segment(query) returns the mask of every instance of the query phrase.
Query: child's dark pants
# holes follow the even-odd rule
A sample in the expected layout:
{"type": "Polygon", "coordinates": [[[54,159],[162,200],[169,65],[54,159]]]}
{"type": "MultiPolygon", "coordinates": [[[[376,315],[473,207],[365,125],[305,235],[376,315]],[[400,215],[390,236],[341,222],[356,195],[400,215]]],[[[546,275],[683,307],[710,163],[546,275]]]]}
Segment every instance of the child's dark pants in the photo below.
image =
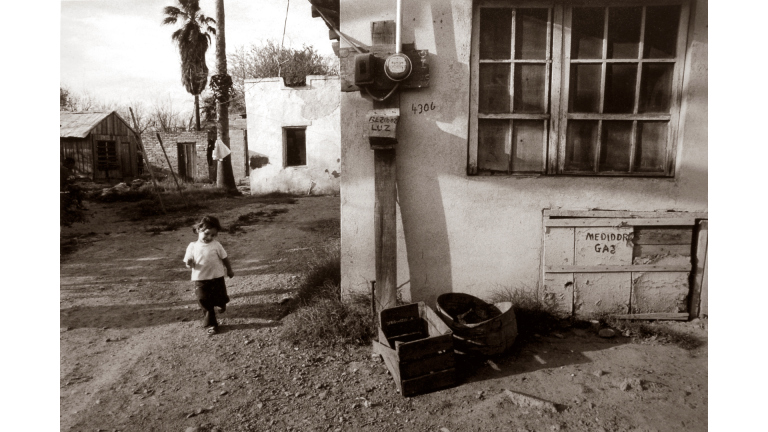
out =
{"type": "Polygon", "coordinates": [[[227,294],[224,277],[213,279],[195,281],[195,294],[200,306],[204,311],[203,327],[218,327],[214,306],[225,307],[230,300],[227,294]]]}

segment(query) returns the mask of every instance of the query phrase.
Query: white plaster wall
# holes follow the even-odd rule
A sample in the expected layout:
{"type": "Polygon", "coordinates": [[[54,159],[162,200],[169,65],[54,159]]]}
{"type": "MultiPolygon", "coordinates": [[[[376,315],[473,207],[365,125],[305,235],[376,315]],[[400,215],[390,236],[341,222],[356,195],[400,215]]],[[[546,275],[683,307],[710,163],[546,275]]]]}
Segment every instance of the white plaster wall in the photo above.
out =
{"type": "MultiPolygon", "coordinates": [[[[470,77],[469,66],[472,5],[471,0],[429,0],[404,2],[403,43],[415,42],[416,49],[429,49],[430,88],[400,92],[401,115],[397,156],[398,214],[398,283],[407,298],[432,304],[440,293],[464,292],[483,297],[500,287],[536,289],[540,281],[541,250],[543,241],[542,209],[603,209],[649,211],[656,210],[707,211],[707,2],[697,0],[693,13],[686,72],[682,118],[675,179],[624,178],[466,176],[470,77]],[[434,103],[436,110],[414,115],[411,104],[434,103]]],[[[342,290],[368,290],[367,282],[375,278],[373,213],[374,209],[373,152],[361,133],[365,114],[372,106],[372,102],[352,92],[341,95],[342,125],[342,290]]],[[[354,41],[370,45],[370,22],[395,19],[395,0],[341,0],[341,31],[354,41]]]]}
{"type": "Polygon", "coordinates": [[[252,195],[273,192],[300,193],[305,194],[311,189],[312,195],[339,194],[340,184],[340,78],[309,75],[305,87],[286,87],[281,77],[245,81],[245,99],[246,103],[249,155],[267,156],[270,163],[262,167],[250,170],[250,186],[252,195]],[[306,148],[307,166],[285,168],[283,152],[283,127],[306,126],[306,148]]]}

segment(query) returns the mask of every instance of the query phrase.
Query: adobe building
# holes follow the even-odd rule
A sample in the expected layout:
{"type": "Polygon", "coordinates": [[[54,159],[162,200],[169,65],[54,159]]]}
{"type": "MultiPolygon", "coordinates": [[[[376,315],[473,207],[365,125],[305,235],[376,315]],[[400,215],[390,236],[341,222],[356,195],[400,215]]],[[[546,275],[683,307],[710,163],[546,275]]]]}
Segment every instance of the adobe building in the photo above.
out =
{"type": "Polygon", "coordinates": [[[433,304],[441,293],[462,292],[486,298],[498,289],[524,289],[558,302],[564,313],[581,317],[602,312],[667,314],[690,317],[707,315],[708,138],[707,133],[707,1],[549,1],[445,0],[403,1],[402,33],[403,52],[413,56],[413,80],[388,101],[375,104],[355,82],[355,56],[378,48],[394,53],[392,26],[380,24],[396,18],[395,0],[310,0],[316,7],[312,12],[340,31],[341,90],[341,146],[342,291],[370,291],[369,281],[375,280],[374,154],[366,134],[368,112],[375,108],[399,108],[396,151],[397,222],[396,285],[406,299],[433,304]]]}
{"type": "Polygon", "coordinates": [[[321,195],[338,194],[340,185],[340,90],[338,77],[308,75],[305,86],[287,87],[282,78],[250,79],[245,81],[245,98],[247,117],[247,129],[250,172],[250,188],[252,195],[274,192],[321,195]]]}

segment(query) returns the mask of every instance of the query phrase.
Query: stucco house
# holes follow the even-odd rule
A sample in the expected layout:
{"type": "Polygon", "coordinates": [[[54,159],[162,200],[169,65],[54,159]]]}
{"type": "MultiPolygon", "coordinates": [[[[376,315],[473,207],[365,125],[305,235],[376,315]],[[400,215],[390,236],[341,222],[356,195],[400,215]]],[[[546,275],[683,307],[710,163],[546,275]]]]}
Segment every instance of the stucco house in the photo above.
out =
{"type": "Polygon", "coordinates": [[[341,144],[342,290],[364,291],[375,278],[374,153],[363,131],[367,113],[374,108],[400,108],[396,149],[396,285],[406,299],[432,304],[441,293],[462,292],[484,297],[501,288],[529,290],[557,301],[564,312],[578,316],[602,312],[667,314],[689,317],[707,315],[708,136],[707,131],[708,4],[706,0],[560,1],[441,0],[403,1],[402,43],[412,50],[426,50],[423,64],[428,63],[428,85],[401,89],[391,100],[376,104],[355,84],[353,57],[382,43],[374,23],[396,19],[395,0],[310,0],[317,8],[312,12],[340,32],[341,86],[341,144]]]}
{"type": "Polygon", "coordinates": [[[308,75],[305,86],[287,87],[282,78],[250,79],[245,81],[245,99],[247,116],[248,146],[250,165],[250,189],[252,194],[278,192],[326,195],[339,193],[340,177],[340,96],[339,77],[308,75]]]}

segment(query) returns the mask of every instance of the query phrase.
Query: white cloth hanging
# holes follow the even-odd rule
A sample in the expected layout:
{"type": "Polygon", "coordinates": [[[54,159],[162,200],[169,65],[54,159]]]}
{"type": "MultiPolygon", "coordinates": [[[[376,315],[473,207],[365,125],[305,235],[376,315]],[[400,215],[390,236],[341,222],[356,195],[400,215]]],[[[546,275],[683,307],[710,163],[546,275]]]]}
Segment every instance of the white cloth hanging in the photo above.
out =
{"type": "Polygon", "coordinates": [[[226,157],[231,154],[230,149],[225,145],[221,139],[217,139],[215,143],[215,147],[212,156],[213,159],[221,161],[226,157]]]}

